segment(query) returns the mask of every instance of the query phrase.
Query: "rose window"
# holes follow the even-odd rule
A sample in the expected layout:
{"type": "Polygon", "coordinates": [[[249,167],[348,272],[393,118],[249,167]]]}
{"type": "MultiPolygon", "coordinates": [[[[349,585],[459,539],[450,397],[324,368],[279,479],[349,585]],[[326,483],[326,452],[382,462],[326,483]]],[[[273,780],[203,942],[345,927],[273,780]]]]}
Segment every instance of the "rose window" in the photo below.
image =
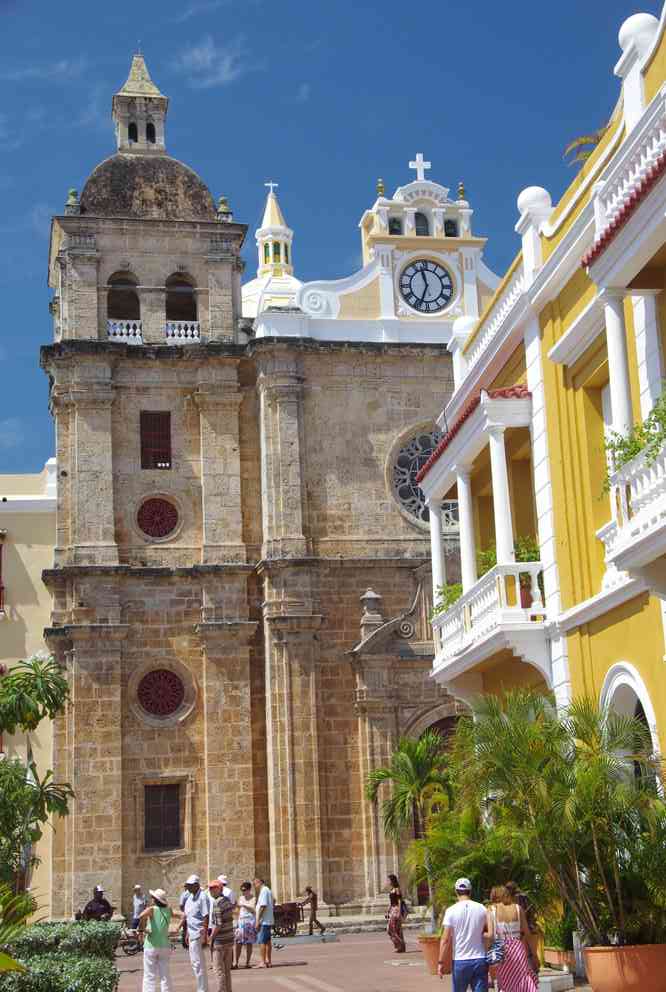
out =
{"type": "Polygon", "coordinates": [[[137,692],[139,703],[148,714],[158,717],[168,717],[177,712],[182,705],[185,697],[185,687],[178,675],[167,669],[159,669],[148,672],[141,680],[138,686],[137,692]]]}
{"type": "Polygon", "coordinates": [[[165,538],[174,531],[178,523],[178,511],[172,503],[162,498],[154,497],[146,500],[142,503],[137,515],[137,523],[141,530],[148,536],[154,538],[165,538]]]}
{"type": "Polygon", "coordinates": [[[429,523],[429,512],[424,495],[416,481],[416,476],[432,454],[443,434],[437,428],[431,431],[419,433],[404,444],[397,454],[392,471],[392,480],[394,494],[403,509],[417,520],[425,523],[429,523]]]}

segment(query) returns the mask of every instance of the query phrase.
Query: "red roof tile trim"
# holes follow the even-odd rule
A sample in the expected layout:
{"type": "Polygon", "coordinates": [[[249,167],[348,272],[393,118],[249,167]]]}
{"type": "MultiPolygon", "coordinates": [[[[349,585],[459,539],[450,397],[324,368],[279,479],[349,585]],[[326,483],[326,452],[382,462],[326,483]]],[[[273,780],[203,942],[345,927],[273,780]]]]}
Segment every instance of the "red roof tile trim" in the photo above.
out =
{"type": "MultiPolygon", "coordinates": [[[[416,477],[416,481],[419,485],[424,477],[438,460],[460,430],[463,425],[480,404],[481,392],[473,397],[452,426],[442,438],[433,452],[416,477]]],[[[529,398],[531,394],[525,385],[520,384],[509,387],[487,390],[489,399],[516,399],[529,398]]]]}
{"type": "Polygon", "coordinates": [[[613,222],[606,228],[601,236],[587,253],[582,257],[582,265],[585,269],[596,260],[635,211],[642,201],[666,171],[666,151],[656,161],[634,192],[630,196],[613,222]]]}

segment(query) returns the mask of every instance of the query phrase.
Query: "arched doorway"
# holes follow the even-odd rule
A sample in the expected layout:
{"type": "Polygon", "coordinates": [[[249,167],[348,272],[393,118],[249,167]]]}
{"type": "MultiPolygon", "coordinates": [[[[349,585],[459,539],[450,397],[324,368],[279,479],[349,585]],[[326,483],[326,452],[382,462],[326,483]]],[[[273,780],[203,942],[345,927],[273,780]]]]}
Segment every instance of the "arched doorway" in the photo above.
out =
{"type": "MultiPolygon", "coordinates": [[[[654,754],[658,755],[660,751],[657,729],[656,716],[645,684],[637,669],[628,663],[615,664],[608,672],[601,691],[600,701],[602,706],[610,706],[618,715],[634,717],[644,724],[650,735],[654,754]]],[[[634,765],[634,774],[638,778],[641,773],[639,765],[634,765]]]]}

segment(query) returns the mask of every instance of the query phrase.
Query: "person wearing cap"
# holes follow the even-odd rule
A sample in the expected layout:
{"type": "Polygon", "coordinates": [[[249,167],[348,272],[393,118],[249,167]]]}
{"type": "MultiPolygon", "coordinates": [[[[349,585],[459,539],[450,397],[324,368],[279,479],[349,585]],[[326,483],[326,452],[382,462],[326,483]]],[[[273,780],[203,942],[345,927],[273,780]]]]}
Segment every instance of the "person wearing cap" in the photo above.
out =
{"type": "Polygon", "coordinates": [[[144,965],[142,992],[157,992],[159,983],[160,992],[172,992],[173,988],[170,972],[170,949],[169,928],[172,915],[166,892],[160,888],[148,891],[152,899],[152,905],[144,909],[139,916],[138,927],[145,932],[143,961],[144,965]]]}
{"type": "Polygon", "coordinates": [[[447,961],[452,960],[452,974],[453,992],[466,992],[470,989],[474,992],[488,992],[488,966],[486,960],[486,942],[485,938],[488,934],[488,919],[486,909],[483,905],[472,900],[471,896],[472,886],[469,878],[459,878],[455,884],[457,902],[448,908],[444,915],[438,965],[438,974],[441,979],[447,971],[447,961]]]}
{"type": "Polygon", "coordinates": [[[83,920],[88,921],[110,921],[113,915],[114,908],[104,896],[104,889],[98,885],[93,889],[93,898],[85,905],[82,915],[83,920]]]}
{"type": "Polygon", "coordinates": [[[139,924],[139,918],[143,912],[147,907],[147,900],[143,893],[140,884],[135,884],[133,891],[133,908],[131,925],[133,929],[137,929],[139,924]]]}
{"type": "Polygon", "coordinates": [[[221,884],[222,888],[222,892],[227,899],[231,902],[235,908],[237,904],[237,899],[235,891],[229,886],[229,880],[227,874],[222,874],[218,876],[218,880],[221,884]]]}
{"type": "Polygon", "coordinates": [[[223,892],[223,886],[219,879],[213,879],[208,885],[211,901],[210,921],[212,926],[210,938],[211,956],[212,965],[217,979],[217,992],[231,992],[231,975],[233,956],[234,937],[233,914],[233,905],[223,892]]]}
{"type": "Polygon", "coordinates": [[[199,876],[192,874],[187,878],[185,885],[188,895],[183,908],[184,915],[179,928],[185,928],[185,939],[188,947],[191,966],[196,982],[197,992],[208,992],[208,974],[203,958],[203,949],[207,945],[210,908],[208,895],[201,889],[199,876]]]}

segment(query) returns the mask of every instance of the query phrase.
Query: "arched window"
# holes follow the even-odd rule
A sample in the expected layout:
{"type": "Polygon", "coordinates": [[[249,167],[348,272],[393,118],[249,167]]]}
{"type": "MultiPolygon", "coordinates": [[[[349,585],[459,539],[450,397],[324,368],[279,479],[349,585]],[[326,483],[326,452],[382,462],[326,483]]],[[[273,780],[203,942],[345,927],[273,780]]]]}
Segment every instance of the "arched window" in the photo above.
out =
{"type": "Polygon", "coordinates": [[[427,216],[420,212],[415,213],[415,232],[417,236],[429,236],[429,225],[427,216]]]}
{"type": "Polygon", "coordinates": [[[274,241],[273,248],[273,262],[280,262],[280,243],[274,241]]]}
{"type": "Polygon", "coordinates": [[[388,230],[389,235],[403,235],[403,230],[402,219],[395,217],[389,217],[388,230]]]}
{"type": "Polygon", "coordinates": [[[289,249],[287,244],[285,243],[283,247],[285,264],[289,264],[289,249]]]}
{"type": "Polygon", "coordinates": [[[147,142],[151,144],[155,144],[156,140],[156,135],[155,126],[152,122],[148,122],[146,126],[146,138],[147,142]]]}
{"type": "Polygon", "coordinates": [[[131,122],[128,127],[128,138],[129,142],[138,142],[138,130],[136,122],[131,122]]]}
{"type": "Polygon", "coordinates": [[[446,237],[458,237],[458,226],[456,220],[445,220],[444,225],[444,232],[446,237]]]}
{"type": "Polygon", "coordinates": [[[140,320],[140,303],[137,288],[137,280],[133,275],[127,272],[119,272],[112,275],[108,281],[107,314],[108,320],[140,320]]]}
{"type": "Polygon", "coordinates": [[[175,322],[184,321],[197,321],[197,310],[196,299],[193,285],[187,276],[180,274],[169,276],[166,282],[166,320],[175,322]]]}
{"type": "Polygon", "coordinates": [[[264,263],[269,265],[270,261],[270,246],[267,242],[264,245],[264,263]]]}

